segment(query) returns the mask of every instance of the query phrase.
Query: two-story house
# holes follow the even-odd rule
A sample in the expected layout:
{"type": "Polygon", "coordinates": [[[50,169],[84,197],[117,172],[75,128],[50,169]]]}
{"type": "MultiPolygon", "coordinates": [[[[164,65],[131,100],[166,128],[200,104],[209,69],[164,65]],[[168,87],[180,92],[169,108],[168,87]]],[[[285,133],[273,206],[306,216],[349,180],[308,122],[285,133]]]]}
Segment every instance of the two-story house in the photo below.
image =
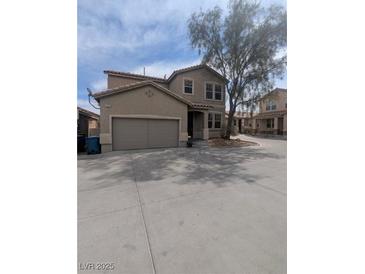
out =
{"type": "Polygon", "coordinates": [[[262,134],[287,135],[287,89],[276,88],[265,95],[261,98],[258,103],[259,107],[259,114],[254,116],[252,119],[252,130],[254,134],[262,134]]]}
{"type": "Polygon", "coordinates": [[[225,85],[228,80],[208,66],[203,64],[174,71],[167,79],[110,70],[104,71],[107,76],[107,89],[99,92],[93,93],[93,97],[100,103],[100,141],[102,148],[102,152],[127,149],[185,146],[189,136],[196,139],[205,139],[221,136],[224,128],[225,100],[225,85]]]}

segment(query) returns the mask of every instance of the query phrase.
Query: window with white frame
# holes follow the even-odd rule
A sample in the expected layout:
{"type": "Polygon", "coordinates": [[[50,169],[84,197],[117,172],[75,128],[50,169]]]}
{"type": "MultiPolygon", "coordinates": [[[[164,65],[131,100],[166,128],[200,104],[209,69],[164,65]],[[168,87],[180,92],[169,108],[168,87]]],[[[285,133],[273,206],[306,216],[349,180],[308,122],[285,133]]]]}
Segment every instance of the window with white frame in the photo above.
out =
{"type": "Polygon", "coordinates": [[[189,94],[193,94],[193,80],[188,79],[184,79],[184,93],[189,94]]]}
{"type": "Polygon", "coordinates": [[[206,99],[213,99],[213,84],[211,83],[206,83],[206,99]]]}
{"type": "Polygon", "coordinates": [[[214,91],[215,91],[214,95],[215,93],[215,100],[222,100],[222,86],[218,84],[215,84],[214,91]]]}
{"type": "Polygon", "coordinates": [[[208,113],[208,128],[212,128],[213,122],[213,117],[212,113],[208,113]]]}

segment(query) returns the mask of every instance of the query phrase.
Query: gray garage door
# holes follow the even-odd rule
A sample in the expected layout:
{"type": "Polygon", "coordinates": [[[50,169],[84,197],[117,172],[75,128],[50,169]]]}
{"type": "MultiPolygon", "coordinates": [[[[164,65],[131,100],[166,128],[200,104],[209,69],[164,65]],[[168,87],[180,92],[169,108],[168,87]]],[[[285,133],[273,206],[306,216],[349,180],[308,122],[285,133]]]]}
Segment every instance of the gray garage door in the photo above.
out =
{"type": "Polygon", "coordinates": [[[123,118],[112,118],[112,136],[113,150],[134,149],[168,147],[176,147],[178,144],[178,120],[156,119],[123,118]]]}

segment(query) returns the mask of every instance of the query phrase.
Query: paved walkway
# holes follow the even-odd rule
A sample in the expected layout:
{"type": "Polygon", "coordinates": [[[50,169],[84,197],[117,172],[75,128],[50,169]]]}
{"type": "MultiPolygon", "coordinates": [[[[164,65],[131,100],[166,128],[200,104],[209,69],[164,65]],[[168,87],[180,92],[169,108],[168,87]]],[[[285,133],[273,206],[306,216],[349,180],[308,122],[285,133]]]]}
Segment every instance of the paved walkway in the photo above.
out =
{"type": "Polygon", "coordinates": [[[78,162],[78,261],[79,273],[250,273],[286,273],[286,141],[256,138],[240,135],[244,139],[259,142],[261,146],[238,148],[183,148],[114,152],[101,155],[87,156],[80,156],[78,162]],[[90,268],[97,268],[98,264],[111,263],[114,271],[80,270],[89,263],[90,268]]]}

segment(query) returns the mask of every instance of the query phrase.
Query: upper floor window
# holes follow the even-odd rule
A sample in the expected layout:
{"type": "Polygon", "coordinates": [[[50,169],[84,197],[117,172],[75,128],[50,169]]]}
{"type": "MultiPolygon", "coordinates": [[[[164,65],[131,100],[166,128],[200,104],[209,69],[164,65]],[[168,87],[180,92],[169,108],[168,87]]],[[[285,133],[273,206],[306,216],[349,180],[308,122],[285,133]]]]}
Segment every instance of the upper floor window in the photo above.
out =
{"type": "Polygon", "coordinates": [[[270,100],[269,99],[266,103],[266,110],[276,110],[276,105],[274,101],[270,100]]]}
{"type": "Polygon", "coordinates": [[[222,100],[222,86],[217,84],[215,84],[215,100],[222,100]]]}
{"type": "Polygon", "coordinates": [[[205,99],[212,100],[217,100],[221,101],[223,97],[223,92],[222,85],[208,82],[205,85],[205,99]]]}
{"type": "Polygon", "coordinates": [[[237,124],[237,120],[235,118],[233,122],[235,123],[233,123],[235,127],[237,124]]]}
{"type": "Polygon", "coordinates": [[[209,83],[206,83],[206,99],[213,99],[213,84],[209,83]]]}
{"type": "Polygon", "coordinates": [[[193,80],[188,79],[184,79],[184,93],[189,94],[193,94],[193,80]]]}

